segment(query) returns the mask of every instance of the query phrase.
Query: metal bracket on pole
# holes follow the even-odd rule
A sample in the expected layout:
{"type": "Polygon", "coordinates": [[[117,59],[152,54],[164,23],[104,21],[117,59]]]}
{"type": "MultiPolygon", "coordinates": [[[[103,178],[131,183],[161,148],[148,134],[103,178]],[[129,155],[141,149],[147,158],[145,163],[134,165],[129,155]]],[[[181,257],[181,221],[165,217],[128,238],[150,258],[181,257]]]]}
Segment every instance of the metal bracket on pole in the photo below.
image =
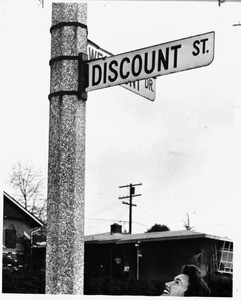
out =
{"type": "Polygon", "coordinates": [[[50,93],[48,97],[50,101],[50,99],[55,96],[68,95],[77,95],[79,100],[80,99],[81,99],[85,101],[87,100],[87,92],[85,92],[85,89],[88,85],[88,67],[86,63],[88,59],[88,55],[85,53],[79,53],[79,55],[77,56],[60,56],[52,58],[49,62],[50,67],[55,63],[60,61],[69,60],[78,60],[78,91],[61,91],[50,93]]]}
{"type": "Polygon", "coordinates": [[[85,53],[79,53],[79,69],[78,88],[78,95],[79,99],[86,100],[87,100],[87,93],[85,90],[88,85],[88,66],[86,62],[88,59],[88,55],[85,53]]]}

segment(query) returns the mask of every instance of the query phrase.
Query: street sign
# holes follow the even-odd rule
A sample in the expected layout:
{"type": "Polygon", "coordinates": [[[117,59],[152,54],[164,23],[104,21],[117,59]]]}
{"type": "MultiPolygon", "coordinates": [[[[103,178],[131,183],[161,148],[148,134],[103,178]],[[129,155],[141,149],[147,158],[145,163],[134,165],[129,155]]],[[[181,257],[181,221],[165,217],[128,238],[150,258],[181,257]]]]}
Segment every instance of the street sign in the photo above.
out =
{"type": "MultiPolygon", "coordinates": [[[[152,101],[156,100],[155,99],[156,91],[156,79],[152,78],[147,78],[149,79],[140,80],[132,82],[131,82],[121,85],[122,87],[131,91],[139,95],[152,101]]],[[[87,49],[87,53],[89,60],[97,59],[106,57],[113,56],[113,54],[101,48],[90,40],[88,40],[87,49]]]]}
{"type": "Polygon", "coordinates": [[[209,65],[214,60],[214,32],[210,32],[198,35],[157,45],[117,55],[111,57],[107,57],[91,61],[87,61],[88,71],[88,85],[86,89],[86,92],[122,84],[135,81],[178,72],[205,66],[209,65]]]}

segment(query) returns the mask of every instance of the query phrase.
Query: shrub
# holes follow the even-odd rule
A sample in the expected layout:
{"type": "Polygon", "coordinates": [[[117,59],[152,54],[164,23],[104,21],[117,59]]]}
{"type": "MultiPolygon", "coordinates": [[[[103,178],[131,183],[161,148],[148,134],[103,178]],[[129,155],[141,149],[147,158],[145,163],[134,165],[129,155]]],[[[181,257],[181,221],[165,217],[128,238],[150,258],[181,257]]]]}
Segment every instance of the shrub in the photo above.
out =
{"type": "Polygon", "coordinates": [[[232,279],[232,275],[230,274],[223,274],[213,273],[209,281],[209,286],[211,290],[211,296],[216,297],[232,297],[232,290],[233,286],[232,279]]]}
{"type": "Polygon", "coordinates": [[[44,272],[35,272],[35,271],[31,269],[19,270],[18,271],[9,269],[4,269],[3,271],[2,282],[2,292],[5,293],[15,293],[36,294],[44,294],[45,292],[45,276],[44,272]]]}
{"type": "Polygon", "coordinates": [[[152,296],[157,295],[161,295],[163,291],[164,287],[164,283],[154,281],[148,282],[143,280],[139,280],[131,279],[132,280],[124,279],[116,279],[109,276],[103,277],[95,277],[85,276],[84,287],[84,294],[87,295],[141,295],[145,296],[149,295],[152,296]]]}

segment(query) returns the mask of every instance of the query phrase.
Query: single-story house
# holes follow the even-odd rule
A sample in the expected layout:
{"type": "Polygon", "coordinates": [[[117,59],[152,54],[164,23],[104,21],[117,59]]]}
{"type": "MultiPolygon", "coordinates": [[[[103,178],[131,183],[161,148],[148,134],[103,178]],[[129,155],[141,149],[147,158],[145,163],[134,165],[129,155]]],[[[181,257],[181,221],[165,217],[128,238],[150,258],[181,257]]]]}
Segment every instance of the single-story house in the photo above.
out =
{"type": "Polygon", "coordinates": [[[209,278],[213,274],[221,274],[232,279],[233,267],[233,241],[226,237],[221,237],[198,232],[190,230],[166,231],[134,234],[125,234],[121,233],[121,226],[117,224],[113,224],[109,233],[85,236],[85,274],[94,275],[100,274],[107,275],[117,278],[139,279],[148,281],[153,280],[164,282],[172,280],[174,276],[180,272],[182,265],[189,263],[193,263],[199,266],[203,276],[209,278]]]}
{"type": "MultiPolygon", "coordinates": [[[[229,297],[232,295],[233,261],[233,243],[232,239],[194,231],[190,230],[164,231],[133,234],[122,233],[121,225],[112,224],[110,232],[85,236],[84,275],[87,282],[91,281],[95,282],[97,278],[129,279],[140,280],[148,282],[155,282],[164,283],[173,279],[180,271],[181,267],[185,264],[196,264],[201,270],[202,274],[209,285],[214,291],[214,295],[229,297]]],[[[46,242],[42,241],[35,244],[33,249],[35,258],[45,263],[46,242]]]]}
{"type": "Polygon", "coordinates": [[[39,229],[44,225],[41,220],[40,220],[23,207],[21,204],[8,194],[5,192],[3,192],[3,242],[2,246],[3,260],[3,268],[11,268],[18,269],[23,267],[30,263],[31,247],[31,240],[33,231],[39,229]]]}

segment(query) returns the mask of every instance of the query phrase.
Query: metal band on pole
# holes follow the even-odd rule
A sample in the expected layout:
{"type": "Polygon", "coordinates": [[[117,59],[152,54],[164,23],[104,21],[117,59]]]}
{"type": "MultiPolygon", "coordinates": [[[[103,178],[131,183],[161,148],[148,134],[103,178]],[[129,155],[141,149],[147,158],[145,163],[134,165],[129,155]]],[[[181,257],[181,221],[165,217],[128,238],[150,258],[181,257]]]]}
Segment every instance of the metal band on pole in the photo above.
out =
{"type": "Polygon", "coordinates": [[[50,27],[50,31],[51,35],[54,29],[55,30],[63,27],[66,26],[70,27],[71,26],[76,27],[80,27],[84,29],[88,30],[87,27],[87,25],[79,22],[60,22],[50,27]]]}

